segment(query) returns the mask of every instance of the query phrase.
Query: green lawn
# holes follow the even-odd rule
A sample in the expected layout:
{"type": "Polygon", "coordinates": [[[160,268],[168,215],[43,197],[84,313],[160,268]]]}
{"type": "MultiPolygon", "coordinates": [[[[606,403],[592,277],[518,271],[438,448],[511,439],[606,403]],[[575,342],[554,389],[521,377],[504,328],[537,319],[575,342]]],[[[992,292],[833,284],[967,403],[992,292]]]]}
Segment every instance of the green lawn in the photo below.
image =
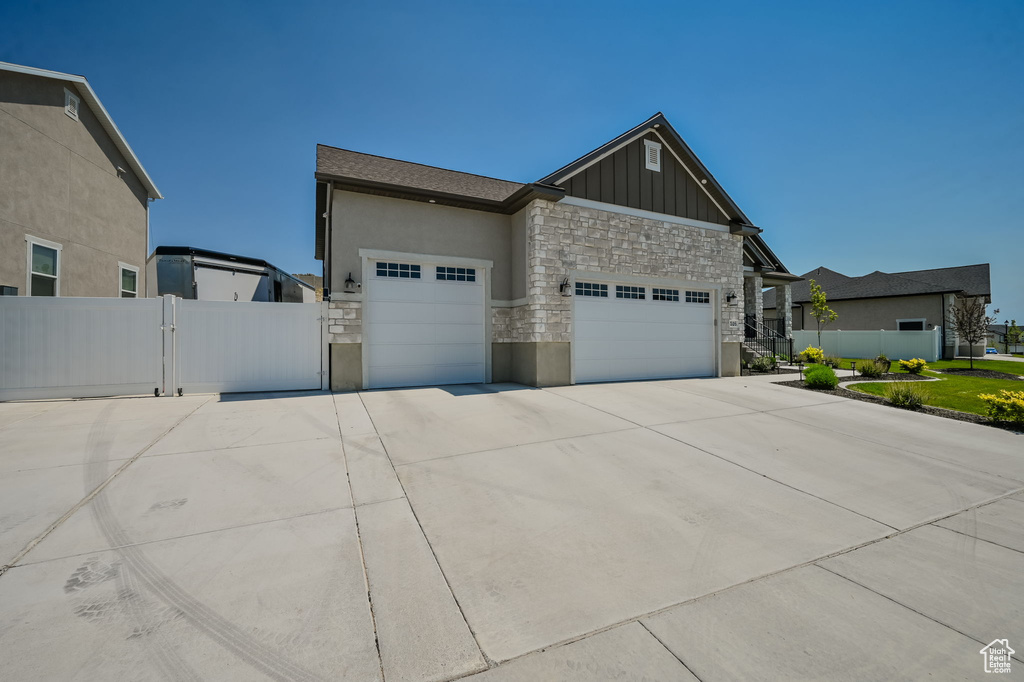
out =
{"type": "MultiPolygon", "coordinates": [[[[1024,363],[1005,360],[984,360],[974,359],[974,369],[984,369],[1018,375],[1024,375],[1024,363]]],[[[961,360],[942,360],[928,363],[928,369],[963,368],[969,368],[971,363],[967,360],[961,360]]],[[[850,369],[850,363],[854,361],[861,363],[863,359],[842,358],[840,365],[842,369],[850,369]]],[[[897,360],[893,360],[890,372],[903,372],[897,360]]]]}
{"type": "MultiPolygon", "coordinates": [[[[987,416],[987,407],[977,396],[981,393],[999,394],[999,390],[1024,391],[1024,381],[1008,379],[992,379],[951,375],[941,375],[925,370],[924,375],[939,378],[939,381],[922,383],[922,388],[928,391],[929,396],[924,403],[928,405],[987,416]]],[[[887,382],[856,384],[848,388],[853,390],[884,397],[887,382]]],[[[1002,364],[1014,364],[1008,362],[1002,364]]]]}

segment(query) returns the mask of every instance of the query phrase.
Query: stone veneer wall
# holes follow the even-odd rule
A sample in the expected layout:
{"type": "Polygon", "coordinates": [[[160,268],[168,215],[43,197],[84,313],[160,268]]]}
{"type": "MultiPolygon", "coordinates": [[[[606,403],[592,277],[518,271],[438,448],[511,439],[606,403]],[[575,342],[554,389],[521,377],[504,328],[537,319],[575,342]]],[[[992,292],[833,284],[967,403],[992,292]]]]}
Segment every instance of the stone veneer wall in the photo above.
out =
{"type": "Polygon", "coordinates": [[[328,322],[328,329],[331,343],[362,343],[362,301],[352,301],[342,300],[340,301],[331,301],[329,305],[328,322]]]}
{"type": "Polygon", "coordinates": [[[492,341],[497,342],[569,342],[571,334],[571,299],[560,295],[558,284],[573,270],[657,278],[664,277],[722,285],[722,307],[720,316],[723,342],[742,342],[743,304],[742,236],[657,220],[536,199],[527,209],[528,271],[527,303],[514,308],[493,308],[492,313],[492,341]],[[732,305],[726,304],[723,297],[731,291],[738,296],[732,305]]]}

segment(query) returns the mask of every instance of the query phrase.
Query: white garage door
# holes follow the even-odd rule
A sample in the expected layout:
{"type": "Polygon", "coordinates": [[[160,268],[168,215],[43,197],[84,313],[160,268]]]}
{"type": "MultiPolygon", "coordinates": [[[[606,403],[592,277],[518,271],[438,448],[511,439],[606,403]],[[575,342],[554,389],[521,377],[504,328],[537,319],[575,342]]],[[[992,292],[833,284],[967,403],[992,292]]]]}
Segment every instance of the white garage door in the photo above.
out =
{"type": "Polygon", "coordinates": [[[575,379],[577,383],[604,381],[709,376],[715,375],[713,296],[710,291],[670,287],[635,286],[587,281],[576,281],[574,302],[574,345],[575,379]]]}
{"type": "Polygon", "coordinates": [[[469,383],[482,383],[486,378],[484,280],[484,269],[422,262],[379,261],[372,263],[367,292],[364,349],[367,354],[367,385],[371,388],[469,383]]]}

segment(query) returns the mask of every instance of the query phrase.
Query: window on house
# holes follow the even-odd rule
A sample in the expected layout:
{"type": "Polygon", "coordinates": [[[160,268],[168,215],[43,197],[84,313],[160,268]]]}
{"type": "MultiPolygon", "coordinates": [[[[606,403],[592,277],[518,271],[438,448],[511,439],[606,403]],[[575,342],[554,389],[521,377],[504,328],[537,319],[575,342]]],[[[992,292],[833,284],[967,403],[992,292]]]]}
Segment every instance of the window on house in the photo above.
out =
{"type": "Polygon", "coordinates": [[[646,291],[645,287],[641,287],[620,285],[616,285],[616,298],[623,299],[631,299],[644,300],[646,291]]]}
{"type": "Polygon", "coordinates": [[[679,294],[679,290],[673,289],[652,288],[652,300],[659,301],[678,302],[680,299],[679,294]]]}
{"type": "Polygon", "coordinates": [[[685,291],[685,302],[691,303],[710,304],[710,292],[704,291],[685,291]]]}
{"type": "Polygon", "coordinates": [[[604,284],[576,281],[576,295],[579,296],[601,297],[608,298],[608,286],[604,284]]]}
{"type": "Polygon", "coordinates": [[[30,296],[59,296],[59,274],[61,245],[33,237],[27,237],[28,245],[28,277],[27,288],[30,296]]]}
{"type": "Polygon", "coordinates": [[[918,319],[907,319],[897,320],[897,329],[900,331],[925,331],[925,324],[926,320],[923,318],[918,319]]]}
{"type": "Polygon", "coordinates": [[[476,272],[475,268],[444,267],[438,266],[436,269],[436,279],[446,281],[456,281],[475,282],[476,272]]]}
{"type": "Polygon", "coordinates": [[[65,87],[65,113],[71,118],[77,121],[79,118],[80,98],[65,87]]]}
{"type": "Polygon", "coordinates": [[[644,140],[645,150],[645,168],[649,170],[660,172],[661,168],[662,146],[660,143],[650,140],[644,140]]]}
{"type": "Polygon", "coordinates": [[[380,277],[387,277],[421,279],[421,266],[416,264],[398,263],[378,262],[376,265],[376,274],[380,277]]]}
{"type": "Polygon", "coordinates": [[[138,276],[139,270],[137,267],[129,265],[123,263],[119,263],[119,277],[120,297],[125,298],[138,298],[138,276]]]}

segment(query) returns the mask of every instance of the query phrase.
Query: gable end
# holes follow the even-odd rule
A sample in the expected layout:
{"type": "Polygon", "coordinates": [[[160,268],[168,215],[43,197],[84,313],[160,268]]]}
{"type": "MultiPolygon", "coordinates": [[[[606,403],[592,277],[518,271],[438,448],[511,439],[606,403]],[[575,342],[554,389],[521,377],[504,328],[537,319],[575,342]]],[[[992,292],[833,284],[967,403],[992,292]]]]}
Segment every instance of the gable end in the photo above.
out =
{"type": "Polygon", "coordinates": [[[729,226],[729,219],[715,204],[705,190],[679,162],[673,153],[666,153],[660,136],[650,131],[573,175],[558,185],[569,196],[729,226]],[[660,171],[649,170],[647,152],[650,142],[661,146],[660,171]]]}

